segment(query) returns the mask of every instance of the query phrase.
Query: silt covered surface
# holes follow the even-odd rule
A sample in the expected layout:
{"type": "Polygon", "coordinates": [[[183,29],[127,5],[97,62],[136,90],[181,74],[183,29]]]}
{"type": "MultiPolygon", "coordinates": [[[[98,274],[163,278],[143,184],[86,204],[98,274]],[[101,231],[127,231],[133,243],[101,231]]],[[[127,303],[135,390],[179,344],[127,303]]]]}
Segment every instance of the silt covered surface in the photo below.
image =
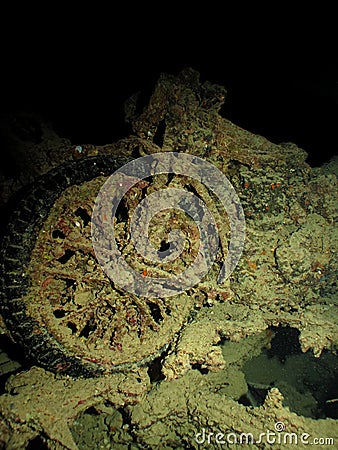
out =
{"type": "MultiPolygon", "coordinates": [[[[306,152],[291,143],[276,144],[241,128],[220,115],[220,109],[226,99],[226,88],[208,82],[200,83],[198,72],[188,69],[175,76],[162,74],[146,106],[140,109],[137,95],[126,101],[126,119],[132,124],[132,135],[113,144],[99,147],[84,145],[80,148],[57,140],[41,141],[40,164],[33,178],[47,172],[52,146],[58,149],[64,161],[84,158],[91,155],[122,155],[133,158],[160,152],[185,152],[209,161],[226,175],[239,196],[245,214],[246,238],[243,254],[234,272],[221,286],[216,281],[229,236],[229,226],[215,199],[203,187],[181,177],[155,178],[125,198],[125,208],[130,211],[143,194],[164,186],[188,186],[202,198],[213,213],[221,235],[220,250],[209,274],[198,285],[168,303],[157,300],[152,307],[111,287],[97,266],[90,244],[90,235],[86,219],[91,213],[99,179],[68,190],[54,206],[38,238],[29,269],[33,280],[32,289],[24,300],[31,314],[54,332],[66,348],[107,368],[114,364],[114,352],[126,366],[120,373],[108,373],[92,379],[75,379],[59,374],[34,366],[9,378],[0,399],[2,441],[5,448],[26,448],[29,442],[41,442],[49,448],[200,448],[204,430],[210,434],[210,448],[226,448],[231,445],[218,443],[214,439],[217,432],[237,434],[251,432],[256,437],[267,430],[275,431],[275,424],[282,421],[286,432],[338,439],[335,416],[308,417],[306,406],[291,409],[296,398],[299,404],[309,401],[310,386],[286,388],[269,380],[249,379],[243,368],[246,363],[272,347],[276,331],[281,328],[298,330],[299,351],[316,358],[320,364],[322,352],[335,355],[338,338],[337,289],[336,285],[338,238],[337,222],[338,208],[338,165],[335,160],[318,168],[311,168],[306,162],[306,152]],[[259,385],[267,391],[261,403],[249,393],[248,383],[259,385]],[[121,314],[110,318],[102,304],[108,299],[121,314]],[[120,321],[114,335],[105,332],[115,319],[120,321]],[[96,311],[94,324],[87,312],[96,311]],[[139,359],[147,365],[128,364],[139,359]],[[46,232],[53,228],[54,232],[46,240],[46,232]],[[76,305],[81,314],[72,313],[76,305]],[[286,392],[289,402],[283,402],[286,392]]],[[[183,220],[183,228],[194,245],[194,227],[182,217],[165,217],[154,228],[154,237],[166,233],[171,220],[183,220]]],[[[126,232],[128,218],[119,223],[120,238],[126,256],[131,255],[126,232]]],[[[135,268],[146,276],[156,269],[143,266],[145,261],[134,259],[135,268]]],[[[335,405],[336,398],[328,385],[328,393],[321,400],[335,405]]],[[[4,202],[10,190],[18,189],[7,178],[4,202]]],[[[292,344],[282,364],[291,364],[292,344]]],[[[337,374],[337,363],[330,363],[327,370],[337,374]]],[[[159,273],[179,269],[179,265],[174,269],[158,268],[159,273]]],[[[187,252],[183,264],[191,261],[187,252]]],[[[262,448],[260,443],[253,444],[251,448],[262,448]]]]}

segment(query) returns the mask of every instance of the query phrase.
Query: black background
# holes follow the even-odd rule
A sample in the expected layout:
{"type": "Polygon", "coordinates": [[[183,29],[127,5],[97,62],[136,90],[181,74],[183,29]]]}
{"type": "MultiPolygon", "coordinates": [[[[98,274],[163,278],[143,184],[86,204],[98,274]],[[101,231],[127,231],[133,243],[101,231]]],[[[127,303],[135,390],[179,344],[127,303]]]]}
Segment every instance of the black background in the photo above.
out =
{"type": "Polygon", "coordinates": [[[202,81],[207,80],[225,86],[229,94],[221,114],[244,128],[264,136],[276,143],[290,141],[309,152],[308,162],[313,166],[321,164],[337,153],[336,133],[338,120],[338,85],[336,35],[336,26],[330,24],[330,10],[323,19],[316,10],[310,20],[302,13],[293,18],[294,12],[278,23],[276,19],[277,11],[269,17],[251,18],[249,13],[245,22],[239,11],[234,15],[212,9],[201,10],[196,18],[189,11],[182,17],[181,9],[163,4],[163,11],[158,11],[156,18],[151,16],[152,9],[144,5],[140,7],[140,14],[129,4],[124,12],[100,11],[98,15],[88,9],[85,18],[81,9],[72,14],[66,9],[40,11],[40,16],[25,15],[23,11],[19,17],[12,12],[2,18],[4,23],[8,19],[12,26],[3,29],[3,40],[1,90],[1,113],[18,110],[39,111],[49,119],[60,136],[67,137],[75,144],[106,144],[130,133],[123,120],[123,101],[138,90],[150,92],[161,71],[175,74],[185,67],[192,67],[200,72],[202,81]]]}

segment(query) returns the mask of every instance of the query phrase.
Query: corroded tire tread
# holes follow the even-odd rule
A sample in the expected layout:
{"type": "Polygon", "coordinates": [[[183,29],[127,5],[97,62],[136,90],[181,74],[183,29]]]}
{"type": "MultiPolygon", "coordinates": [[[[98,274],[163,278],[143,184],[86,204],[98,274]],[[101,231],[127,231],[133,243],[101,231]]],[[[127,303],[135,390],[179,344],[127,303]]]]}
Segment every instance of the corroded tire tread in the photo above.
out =
{"type": "MultiPolygon", "coordinates": [[[[3,275],[0,286],[0,312],[9,331],[15,341],[22,346],[29,358],[51,371],[75,377],[90,377],[100,375],[103,371],[101,367],[93,363],[85,363],[64,348],[49,334],[48,330],[27,314],[22,298],[28,291],[31,281],[26,272],[38,233],[56,200],[67,187],[77,185],[101,175],[109,175],[131,160],[125,157],[105,156],[103,157],[91,157],[76,161],[71,161],[52,170],[25,189],[25,194],[18,203],[5,230],[0,251],[0,265],[3,275]]],[[[125,370],[125,366],[113,366],[112,371],[125,370]]],[[[147,362],[143,360],[140,364],[147,362]]]]}

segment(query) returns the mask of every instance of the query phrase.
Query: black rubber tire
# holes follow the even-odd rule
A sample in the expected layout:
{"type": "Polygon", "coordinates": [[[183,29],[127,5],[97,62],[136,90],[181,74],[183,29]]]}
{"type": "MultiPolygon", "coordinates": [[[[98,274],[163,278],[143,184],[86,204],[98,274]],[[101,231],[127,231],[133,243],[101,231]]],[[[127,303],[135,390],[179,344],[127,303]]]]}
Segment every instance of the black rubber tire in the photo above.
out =
{"type": "MultiPolygon", "coordinates": [[[[66,163],[52,170],[25,189],[24,195],[17,204],[4,231],[0,252],[0,266],[2,273],[0,284],[0,312],[3,317],[5,324],[14,341],[21,345],[29,359],[47,369],[54,372],[75,377],[91,377],[102,374],[102,368],[94,363],[85,363],[74,355],[70,355],[49,333],[47,329],[38,324],[36,320],[28,315],[22,298],[26,293],[31,283],[26,271],[38,234],[52,207],[56,200],[66,188],[72,185],[77,185],[102,175],[109,175],[128,162],[127,157],[104,156],[90,157],[66,163]]],[[[118,371],[120,367],[116,366],[113,370],[118,371]]]]}

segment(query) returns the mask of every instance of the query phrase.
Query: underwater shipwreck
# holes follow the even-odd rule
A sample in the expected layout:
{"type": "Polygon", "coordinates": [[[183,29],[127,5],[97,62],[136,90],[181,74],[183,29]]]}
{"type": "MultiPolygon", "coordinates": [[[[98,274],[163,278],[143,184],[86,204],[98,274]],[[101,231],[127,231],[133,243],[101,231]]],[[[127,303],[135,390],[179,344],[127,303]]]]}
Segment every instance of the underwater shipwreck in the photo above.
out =
{"type": "Polygon", "coordinates": [[[0,397],[0,449],[156,449],[236,448],[244,443],[254,448],[287,448],[291,443],[302,449],[314,443],[333,448],[338,441],[338,360],[337,356],[338,332],[337,254],[338,250],[338,158],[313,169],[306,161],[307,153],[292,143],[275,143],[241,128],[219,114],[227,95],[225,87],[201,81],[198,72],[189,68],[176,75],[161,74],[148,100],[136,94],[125,102],[125,119],[133,130],[129,136],[107,145],[74,144],[58,136],[48,124],[40,122],[41,139],[21,141],[27,159],[34,164],[34,179],[3,180],[2,207],[11,204],[11,214],[3,233],[0,255],[1,274],[0,397]]]}

